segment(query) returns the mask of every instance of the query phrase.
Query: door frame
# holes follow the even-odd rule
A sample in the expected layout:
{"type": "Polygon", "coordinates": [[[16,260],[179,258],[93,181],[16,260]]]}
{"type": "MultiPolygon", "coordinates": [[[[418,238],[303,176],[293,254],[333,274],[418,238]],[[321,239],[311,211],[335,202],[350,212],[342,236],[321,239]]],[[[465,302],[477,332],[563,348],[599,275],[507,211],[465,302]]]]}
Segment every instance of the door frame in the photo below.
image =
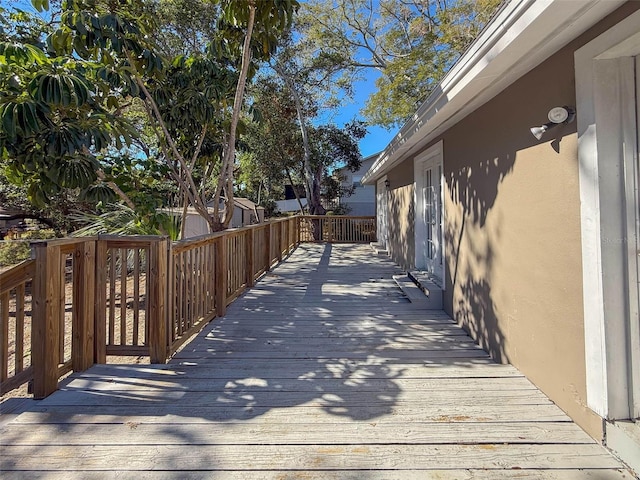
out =
{"type": "Polygon", "coordinates": [[[386,249],[388,246],[388,236],[389,208],[388,207],[389,193],[386,185],[387,179],[386,175],[377,180],[376,186],[376,212],[377,234],[377,244],[386,249]]]}
{"type": "MultiPolygon", "coordinates": [[[[426,240],[426,226],[423,213],[425,207],[422,192],[424,188],[424,171],[427,164],[433,162],[436,167],[440,166],[440,178],[438,179],[440,188],[439,203],[438,207],[440,218],[440,223],[443,227],[445,223],[444,198],[443,141],[441,140],[414,158],[414,200],[415,210],[414,219],[415,259],[415,267],[418,269],[424,269],[427,264],[425,238],[426,240]]],[[[439,256],[440,263],[437,269],[433,273],[434,279],[444,290],[445,282],[444,274],[445,272],[445,253],[443,228],[440,228],[438,235],[437,251],[436,255],[439,256]]]]}
{"type": "Polygon", "coordinates": [[[640,10],[623,20],[575,52],[575,64],[578,134],[578,151],[580,184],[583,282],[587,399],[588,406],[602,417],[609,420],[636,418],[640,415],[640,369],[631,365],[640,365],[640,343],[637,278],[638,218],[637,191],[638,175],[637,168],[636,101],[630,102],[630,95],[636,95],[633,77],[633,57],[640,54],[640,33],[636,27],[640,22],[640,10]]]}

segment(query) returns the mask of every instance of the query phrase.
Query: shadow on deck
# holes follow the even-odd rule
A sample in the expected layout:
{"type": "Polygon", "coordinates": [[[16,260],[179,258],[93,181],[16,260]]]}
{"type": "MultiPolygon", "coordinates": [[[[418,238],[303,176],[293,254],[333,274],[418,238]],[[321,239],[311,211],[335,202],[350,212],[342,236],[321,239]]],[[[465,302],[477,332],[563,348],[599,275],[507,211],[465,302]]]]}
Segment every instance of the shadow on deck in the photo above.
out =
{"type": "Polygon", "coordinates": [[[621,464],[593,441],[512,366],[495,364],[443,311],[424,311],[409,303],[391,279],[400,270],[386,258],[374,255],[362,245],[303,244],[287,259],[229,307],[226,316],[213,321],[165,366],[98,365],[72,377],[55,393],[0,428],[2,478],[116,478],[325,479],[510,478],[625,478],[621,464]]]}

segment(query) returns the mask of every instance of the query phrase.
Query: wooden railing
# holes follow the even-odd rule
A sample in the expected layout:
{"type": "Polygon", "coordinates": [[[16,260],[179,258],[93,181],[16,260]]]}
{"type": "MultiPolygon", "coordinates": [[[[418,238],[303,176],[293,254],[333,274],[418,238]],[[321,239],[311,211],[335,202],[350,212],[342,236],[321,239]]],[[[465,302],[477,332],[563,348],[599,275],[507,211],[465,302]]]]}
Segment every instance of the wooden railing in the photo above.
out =
{"type": "Polygon", "coordinates": [[[367,243],[376,241],[376,222],[375,217],[323,216],[306,216],[301,218],[300,234],[302,242],[321,242],[344,243],[367,243]]]}
{"type": "Polygon", "coordinates": [[[16,266],[9,271],[2,275],[0,285],[0,314],[2,319],[0,331],[0,394],[3,394],[33,379],[33,368],[31,364],[31,338],[32,282],[35,271],[35,260],[28,260],[16,266]]]}
{"type": "Polygon", "coordinates": [[[375,240],[375,217],[290,217],[183,241],[171,243],[166,237],[125,237],[105,235],[94,237],[49,240],[33,244],[33,258],[0,274],[0,390],[2,394],[32,381],[34,398],[43,398],[57,389],[59,379],[69,372],[85,370],[95,363],[106,363],[111,356],[148,356],[152,363],[163,363],[195,333],[215,317],[224,315],[228,305],[293,250],[301,241],[366,242],[375,240]]]}

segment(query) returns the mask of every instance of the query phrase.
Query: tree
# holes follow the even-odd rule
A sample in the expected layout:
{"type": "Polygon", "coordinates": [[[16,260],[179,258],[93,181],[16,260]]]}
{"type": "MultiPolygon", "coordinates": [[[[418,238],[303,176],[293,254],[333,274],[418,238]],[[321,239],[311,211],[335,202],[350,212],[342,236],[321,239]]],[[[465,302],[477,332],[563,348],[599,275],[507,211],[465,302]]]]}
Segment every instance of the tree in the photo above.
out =
{"type": "MultiPolygon", "coordinates": [[[[3,129],[0,133],[0,146],[16,174],[33,177],[34,199],[47,202],[47,193],[55,193],[61,188],[87,188],[98,180],[104,180],[133,209],[135,205],[118,184],[106,178],[96,155],[111,147],[120,150],[133,144],[136,133],[120,113],[139,99],[143,102],[147,116],[158,135],[159,155],[185,198],[207,220],[214,231],[227,227],[234,209],[227,208],[223,220],[218,214],[218,199],[226,192],[228,204],[232,204],[236,137],[246,80],[256,69],[251,58],[264,59],[273,51],[279,31],[287,25],[297,4],[294,0],[248,1],[221,1],[217,35],[205,55],[199,51],[190,57],[178,57],[169,64],[153,42],[153,16],[148,12],[151,5],[140,0],[113,2],[93,0],[66,0],[59,28],[47,38],[47,51],[27,42],[0,45],[0,81],[10,92],[0,98],[0,113],[3,129]],[[222,164],[214,197],[215,213],[210,217],[206,207],[206,178],[197,183],[194,170],[208,134],[222,132],[222,164]],[[229,90],[234,91],[230,120],[225,120],[229,90]]],[[[45,9],[47,1],[34,0],[34,5],[45,9]]],[[[213,174],[213,167],[204,171],[213,174]]]]}
{"type": "MultiPolygon", "coordinates": [[[[293,185],[303,184],[300,167],[304,157],[300,130],[297,120],[296,107],[289,92],[277,78],[272,76],[263,76],[250,88],[251,107],[255,115],[254,120],[249,122],[245,139],[246,153],[241,156],[240,171],[241,184],[245,186],[245,192],[255,201],[266,206],[264,202],[265,198],[275,200],[285,192],[283,186],[287,181],[293,185]]],[[[305,209],[298,196],[300,211],[305,209]]]]}
{"type": "Polygon", "coordinates": [[[361,160],[358,141],[365,136],[366,131],[362,122],[351,122],[343,128],[330,124],[312,125],[319,109],[311,96],[302,97],[295,89],[299,86],[292,81],[284,82],[281,75],[261,78],[258,84],[253,90],[253,108],[260,112],[260,122],[251,125],[247,139],[247,144],[252,154],[252,161],[259,166],[259,170],[268,180],[288,178],[295,185],[294,177],[300,178],[305,186],[309,212],[314,215],[324,215],[326,211],[322,201],[327,193],[331,199],[336,197],[331,173],[337,166],[347,166],[352,172],[359,168],[361,160]]]}
{"type": "Polygon", "coordinates": [[[499,5],[501,0],[381,0],[377,2],[370,0],[311,0],[303,5],[301,20],[302,35],[314,40],[319,47],[315,57],[318,64],[332,67],[350,78],[370,69],[376,69],[381,74],[376,81],[377,90],[368,100],[363,112],[369,123],[390,127],[403,123],[417,108],[459,56],[475,38],[499,5]]]}

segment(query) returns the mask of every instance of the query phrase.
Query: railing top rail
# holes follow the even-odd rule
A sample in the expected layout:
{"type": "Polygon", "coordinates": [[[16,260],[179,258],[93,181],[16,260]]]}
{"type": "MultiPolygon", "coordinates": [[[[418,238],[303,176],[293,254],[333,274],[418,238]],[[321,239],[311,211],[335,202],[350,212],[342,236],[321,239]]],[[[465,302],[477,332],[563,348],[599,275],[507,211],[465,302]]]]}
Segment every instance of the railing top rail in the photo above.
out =
{"type": "Polygon", "coordinates": [[[302,215],[301,218],[320,219],[343,219],[341,218],[350,219],[367,219],[367,220],[377,218],[374,216],[361,216],[339,215],[302,215]]]}
{"type": "Polygon", "coordinates": [[[35,260],[26,260],[18,264],[6,271],[0,273],[0,294],[3,294],[9,291],[28,280],[32,279],[35,273],[35,260]]]}
{"type": "Polygon", "coordinates": [[[94,241],[99,238],[96,236],[90,236],[86,237],[72,237],[58,238],[42,240],[34,240],[30,242],[33,247],[43,247],[56,246],[60,247],[69,246],[74,246],[78,244],[84,243],[87,241],[94,241]]]}
{"type": "Polygon", "coordinates": [[[285,221],[290,220],[291,216],[286,218],[274,219],[251,225],[235,228],[227,229],[223,231],[198,236],[182,240],[174,241],[172,245],[175,253],[189,249],[195,248],[212,242],[221,237],[240,234],[246,231],[265,228],[271,224],[284,222],[285,221]]]}
{"type": "Polygon", "coordinates": [[[108,246],[114,248],[140,248],[149,247],[154,243],[168,239],[168,236],[158,236],[144,235],[134,236],[104,235],[100,235],[96,238],[100,241],[106,241],[108,246]]]}
{"type": "Polygon", "coordinates": [[[172,242],[172,253],[176,254],[185,250],[193,249],[205,245],[216,242],[220,238],[221,238],[225,235],[226,231],[218,232],[212,234],[208,234],[190,238],[172,242]]]}

